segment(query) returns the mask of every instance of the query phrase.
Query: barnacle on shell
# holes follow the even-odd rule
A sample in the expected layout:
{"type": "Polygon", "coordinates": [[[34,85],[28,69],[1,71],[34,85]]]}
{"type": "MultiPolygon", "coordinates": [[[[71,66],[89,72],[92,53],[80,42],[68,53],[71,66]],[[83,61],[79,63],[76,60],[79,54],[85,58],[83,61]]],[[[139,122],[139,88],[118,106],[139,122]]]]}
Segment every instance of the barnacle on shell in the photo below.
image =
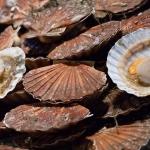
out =
{"type": "Polygon", "coordinates": [[[5,49],[1,51],[0,52],[0,98],[2,98],[6,96],[8,92],[13,90],[18,82],[22,79],[23,73],[25,73],[25,55],[23,51],[23,50],[18,47],[12,47],[10,48],[5,49]]]}

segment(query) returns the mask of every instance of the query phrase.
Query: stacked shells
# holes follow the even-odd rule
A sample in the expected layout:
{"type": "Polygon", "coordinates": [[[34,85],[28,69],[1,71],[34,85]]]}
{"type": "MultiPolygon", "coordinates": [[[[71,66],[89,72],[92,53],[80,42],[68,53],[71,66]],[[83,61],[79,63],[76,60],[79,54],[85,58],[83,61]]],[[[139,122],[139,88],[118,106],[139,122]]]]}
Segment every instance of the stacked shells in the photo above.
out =
{"type": "Polygon", "coordinates": [[[19,149],[18,147],[30,149],[57,149],[61,150],[66,149],[72,150],[109,149],[130,149],[135,150],[140,148],[147,143],[150,133],[150,117],[144,113],[149,114],[149,105],[150,101],[148,88],[150,83],[142,83],[149,78],[146,74],[134,75],[141,84],[136,88],[137,84],[131,86],[126,78],[128,74],[128,68],[133,68],[136,60],[141,59],[147,64],[147,57],[149,57],[149,29],[143,29],[149,26],[149,11],[146,4],[150,3],[146,0],[140,0],[131,2],[122,0],[112,0],[108,1],[100,0],[84,0],[80,1],[70,0],[36,0],[32,1],[12,0],[14,1],[6,0],[0,10],[0,23],[4,30],[1,34],[0,53],[0,99],[1,105],[7,107],[0,116],[3,123],[1,126],[3,132],[9,133],[12,135],[7,137],[12,146],[3,140],[0,140],[4,147],[19,149]],[[147,10],[138,16],[131,16],[144,11],[147,10]],[[120,37],[130,32],[134,32],[123,37],[120,37]],[[123,16],[127,18],[122,20],[123,16]],[[143,57],[146,58],[146,63],[143,57]]]}

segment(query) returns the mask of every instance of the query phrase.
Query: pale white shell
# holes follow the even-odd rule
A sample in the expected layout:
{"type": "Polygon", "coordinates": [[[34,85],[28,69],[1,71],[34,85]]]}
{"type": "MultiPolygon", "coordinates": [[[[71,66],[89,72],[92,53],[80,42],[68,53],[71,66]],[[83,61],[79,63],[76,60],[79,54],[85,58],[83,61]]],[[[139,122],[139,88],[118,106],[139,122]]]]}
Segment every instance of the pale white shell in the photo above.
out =
{"type": "Polygon", "coordinates": [[[150,87],[136,86],[129,81],[126,77],[127,71],[129,67],[133,62],[139,58],[150,58],[150,29],[140,29],[136,31],[131,33],[124,36],[119,40],[115,43],[115,44],[111,49],[108,54],[107,61],[108,73],[114,83],[116,83],[119,89],[124,90],[128,93],[133,94],[140,97],[150,95],[150,87]]]}
{"type": "Polygon", "coordinates": [[[4,60],[2,59],[5,57],[9,57],[13,59],[14,61],[12,63],[16,62],[15,63],[15,67],[16,66],[11,73],[12,74],[12,78],[10,83],[8,87],[5,89],[3,93],[0,93],[0,99],[5,97],[9,91],[12,91],[15,87],[18,82],[22,79],[23,75],[24,74],[26,70],[25,65],[25,54],[23,50],[21,48],[17,47],[12,47],[10,48],[5,49],[2,51],[0,51],[0,59],[4,60]]]}

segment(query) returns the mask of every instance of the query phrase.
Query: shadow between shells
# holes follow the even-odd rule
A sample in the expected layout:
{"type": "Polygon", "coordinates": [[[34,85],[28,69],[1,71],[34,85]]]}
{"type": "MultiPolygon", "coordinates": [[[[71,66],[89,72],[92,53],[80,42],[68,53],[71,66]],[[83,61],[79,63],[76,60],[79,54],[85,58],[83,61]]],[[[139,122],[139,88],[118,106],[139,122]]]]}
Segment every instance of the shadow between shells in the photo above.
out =
{"type": "Polygon", "coordinates": [[[150,97],[149,90],[150,78],[148,74],[149,67],[150,47],[150,8],[149,10],[150,2],[147,0],[137,0],[132,2],[128,0],[110,0],[106,1],[102,0],[84,0],[80,1],[68,0],[39,0],[29,1],[17,0],[12,1],[6,0],[0,3],[0,88],[0,149],[23,150],[82,150],[143,150],[148,149],[150,136],[150,97]],[[142,72],[140,69],[142,65],[142,72]]]}

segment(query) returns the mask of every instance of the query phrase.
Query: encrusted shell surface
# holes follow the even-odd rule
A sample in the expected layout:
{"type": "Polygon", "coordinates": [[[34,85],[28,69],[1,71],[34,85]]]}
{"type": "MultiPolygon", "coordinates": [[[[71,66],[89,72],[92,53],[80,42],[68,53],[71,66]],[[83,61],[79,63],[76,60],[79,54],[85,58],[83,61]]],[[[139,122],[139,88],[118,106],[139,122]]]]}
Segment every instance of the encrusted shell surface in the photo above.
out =
{"type": "Polygon", "coordinates": [[[145,96],[150,95],[150,91],[149,86],[145,86],[141,84],[135,83],[134,82],[135,80],[130,77],[128,70],[129,66],[136,60],[139,58],[149,58],[150,56],[149,47],[150,49],[150,29],[144,29],[146,30],[140,29],[136,31],[126,35],[116,42],[114,46],[111,49],[108,55],[107,61],[108,73],[114,83],[116,83],[118,87],[122,90],[124,90],[128,93],[133,94],[137,96],[145,96]]]}
{"type": "Polygon", "coordinates": [[[86,4],[87,5],[83,5],[81,2],[79,5],[70,6],[50,7],[34,13],[27,16],[23,23],[24,26],[30,30],[28,34],[26,34],[26,38],[30,38],[40,36],[49,36],[53,37],[62,35],[67,29],[71,27],[71,28],[81,21],[91,14],[91,7],[86,4]],[[70,26],[72,25],[72,27],[70,26]]]}
{"type": "Polygon", "coordinates": [[[81,101],[83,98],[91,96],[93,93],[99,90],[102,90],[105,85],[106,85],[106,81],[107,79],[105,73],[102,72],[97,70],[92,67],[82,64],[78,62],[73,62],[68,64],[62,63],[44,67],[32,70],[28,73],[25,76],[23,82],[24,87],[27,92],[33,95],[33,97],[38,99],[42,101],[47,101],[51,103],[57,104],[58,103],[68,103],[72,101],[81,101]]]}
{"type": "Polygon", "coordinates": [[[10,48],[5,49],[1,51],[0,52],[0,58],[3,62],[4,64],[4,68],[3,75],[1,75],[0,92],[0,98],[2,98],[6,96],[8,92],[13,90],[18,82],[22,79],[22,77],[26,70],[25,67],[25,55],[23,51],[23,50],[18,47],[12,47],[10,48]]]}
{"type": "Polygon", "coordinates": [[[137,150],[141,148],[141,146],[147,144],[148,140],[150,136],[150,119],[149,119],[142,121],[138,121],[134,123],[126,125],[122,125],[117,128],[116,127],[107,129],[105,128],[90,136],[87,136],[85,140],[80,145],[79,144],[75,150],[88,150],[86,149],[93,150],[124,150],[137,150]]]}
{"type": "Polygon", "coordinates": [[[90,53],[94,53],[95,51],[99,50],[99,48],[105,45],[110,39],[116,35],[120,28],[120,22],[116,21],[112,21],[96,26],[81,34],[77,37],[71,40],[65,42],[59,46],[54,49],[47,57],[53,59],[53,60],[58,59],[72,59],[76,57],[80,57],[79,58],[86,55],[86,56],[90,54],[90,53]]]}
{"type": "Polygon", "coordinates": [[[102,18],[106,16],[109,13],[117,14],[119,13],[123,15],[124,12],[124,14],[127,13],[132,12],[137,9],[139,8],[147,2],[147,0],[132,0],[134,1],[128,0],[106,0],[108,1],[104,0],[95,0],[94,10],[95,10],[97,15],[95,16],[99,17],[103,17],[102,18]]]}
{"type": "Polygon", "coordinates": [[[71,125],[77,124],[80,121],[86,118],[91,116],[89,110],[86,108],[80,105],[57,106],[55,106],[48,104],[40,103],[36,103],[34,104],[26,105],[22,105],[17,107],[6,114],[4,120],[4,125],[5,123],[6,127],[11,128],[17,131],[22,132],[35,132],[39,131],[48,132],[55,132],[60,130],[65,129],[71,125]]]}

